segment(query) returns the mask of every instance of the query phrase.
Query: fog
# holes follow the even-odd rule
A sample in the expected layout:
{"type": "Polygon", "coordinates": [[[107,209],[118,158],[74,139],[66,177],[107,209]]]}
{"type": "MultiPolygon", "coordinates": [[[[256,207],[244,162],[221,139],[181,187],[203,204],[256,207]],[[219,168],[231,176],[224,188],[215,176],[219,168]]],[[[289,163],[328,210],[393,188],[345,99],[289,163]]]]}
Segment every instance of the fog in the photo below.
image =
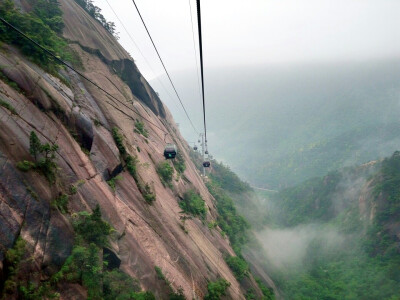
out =
{"type": "MultiPolygon", "coordinates": [[[[209,76],[210,80],[207,91],[207,118],[209,142],[209,150],[216,158],[225,162],[237,173],[252,184],[273,189],[277,189],[299,183],[313,176],[323,176],[328,172],[343,167],[363,163],[387,156],[400,148],[400,139],[397,133],[400,128],[400,60],[364,62],[364,63],[299,64],[263,65],[258,67],[214,69],[209,76]]],[[[185,87],[181,91],[185,99],[190,99],[188,110],[195,124],[201,124],[201,102],[197,101],[196,77],[182,71],[175,78],[179,86],[185,87]]],[[[188,126],[180,107],[164,91],[158,80],[152,80],[152,84],[167,104],[180,126],[181,131],[188,141],[195,141],[196,137],[192,129],[188,126]]]]}
{"type": "MultiPolygon", "coordinates": [[[[244,179],[255,185],[275,189],[293,185],[313,176],[320,176],[331,170],[388,155],[399,147],[400,141],[394,134],[399,128],[400,106],[399,64],[400,58],[400,2],[393,0],[297,0],[204,1],[202,5],[206,108],[210,151],[216,158],[225,162],[244,179]],[[314,151],[321,155],[315,159],[314,151]]],[[[198,60],[195,1],[136,0],[137,4],[184,104],[198,132],[202,131],[202,109],[196,64],[198,60]],[[192,12],[195,30],[193,37],[190,8],[192,12]]],[[[131,0],[96,0],[106,18],[116,24],[121,43],[132,55],[140,69],[172,112],[185,138],[191,143],[198,139],[180,106],[131,0]]]]}
{"type": "MultiPolygon", "coordinates": [[[[201,0],[202,12],[204,59],[207,85],[207,73],[210,68],[236,66],[250,66],[268,63],[350,61],[355,61],[399,57],[400,49],[400,3],[395,0],[306,0],[302,1],[292,0],[253,0],[249,1],[235,0],[221,0],[217,1],[201,0]]],[[[173,75],[176,70],[190,70],[194,73],[196,68],[191,27],[189,1],[173,0],[136,0],[136,2],[166,65],[173,75]]],[[[132,55],[137,62],[141,70],[149,80],[163,73],[161,65],[141,23],[131,0],[95,0],[94,3],[102,8],[102,12],[108,20],[114,21],[120,34],[120,42],[132,55]],[[108,1],[134,40],[135,46],[106,2],[108,1]],[[145,56],[154,72],[149,67],[139,52],[138,47],[145,56]]],[[[193,16],[196,25],[195,1],[191,0],[193,16]]]]}
{"type": "MultiPolygon", "coordinates": [[[[351,243],[352,251],[361,255],[363,251],[354,249],[357,238],[364,231],[363,227],[353,227],[350,234],[347,226],[353,226],[351,219],[363,220],[368,213],[364,210],[367,204],[360,203],[360,199],[365,199],[365,190],[370,176],[376,172],[378,164],[375,163],[353,169],[342,170],[339,181],[322,187],[328,192],[324,194],[329,204],[325,212],[326,216],[332,214],[330,218],[325,217],[323,221],[313,221],[290,227],[280,227],[286,222],[282,219],[283,215],[295,216],[302,212],[293,207],[281,207],[281,197],[279,193],[266,195],[261,202],[255,195],[253,202],[260,202],[259,212],[253,211],[254,219],[259,219],[257,214],[261,214],[263,218],[269,219],[268,225],[259,231],[255,225],[255,234],[262,247],[266,260],[266,265],[271,265],[277,270],[285,272],[306,271],[313,266],[313,259],[332,259],[332,257],[342,257],[338,254],[347,252],[351,243]],[[339,222],[333,220],[338,217],[345,217],[339,222]]],[[[292,202],[296,205],[302,206],[308,201],[306,193],[294,194],[299,197],[298,202],[292,202]]],[[[322,199],[318,199],[321,203],[326,201],[322,199]]],[[[314,192],[321,196],[320,191],[314,192]]]]}
{"type": "Polygon", "coordinates": [[[298,226],[293,228],[277,229],[268,228],[256,234],[258,239],[262,245],[268,260],[268,262],[278,269],[285,269],[289,270],[298,269],[307,269],[308,265],[305,259],[312,243],[316,241],[323,246],[319,248],[319,255],[324,255],[325,252],[340,251],[342,246],[345,241],[345,236],[339,234],[336,229],[319,224],[310,224],[298,226]]]}

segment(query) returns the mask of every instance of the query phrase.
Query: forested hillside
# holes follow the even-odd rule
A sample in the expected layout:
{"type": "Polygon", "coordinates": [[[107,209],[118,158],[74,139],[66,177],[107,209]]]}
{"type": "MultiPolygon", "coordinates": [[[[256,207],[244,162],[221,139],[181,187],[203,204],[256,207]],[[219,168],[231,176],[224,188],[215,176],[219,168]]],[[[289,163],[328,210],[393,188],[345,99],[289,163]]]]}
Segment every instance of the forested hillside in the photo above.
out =
{"type": "MultiPolygon", "coordinates": [[[[160,299],[272,299],[274,293],[265,286],[266,278],[255,279],[241,255],[241,249],[248,240],[248,224],[237,212],[232,200],[216,185],[215,190],[207,186],[190,157],[190,148],[181,135],[168,109],[142,75],[130,55],[118,44],[113,25],[90,0],[27,0],[15,1],[4,0],[0,4],[0,57],[0,299],[160,299]],[[178,155],[174,161],[165,160],[163,153],[167,141],[176,144],[178,155]]],[[[216,182],[223,184],[230,182],[233,174],[216,173],[216,182]]]]}
{"type": "Polygon", "coordinates": [[[333,172],[323,177],[311,179],[302,184],[269,196],[273,207],[267,218],[269,228],[259,234],[273,268],[269,267],[273,278],[287,299],[398,299],[400,291],[400,152],[395,152],[392,156],[380,162],[374,162],[357,167],[348,168],[333,172]],[[279,254],[275,252],[273,243],[278,243],[278,247],[296,247],[295,251],[287,253],[283,251],[279,254]]]}
{"type": "MultiPolygon", "coordinates": [[[[378,60],[367,62],[352,62],[329,64],[277,64],[208,70],[210,127],[212,131],[209,138],[213,146],[210,150],[218,157],[231,166],[236,173],[254,185],[274,189],[280,189],[295,185],[315,176],[322,176],[343,167],[356,165],[387,156],[397,150],[400,141],[397,133],[400,127],[398,97],[400,83],[399,60],[387,61],[378,60]],[[222,110],[225,118],[219,117],[222,110]]],[[[196,78],[186,73],[177,73],[175,77],[185,97],[191,100],[189,110],[195,117],[198,100],[191,91],[195,88],[196,78]]],[[[154,87],[165,98],[178,122],[185,122],[181,113],[167,96],[157,80],[152,80],[154,87]]],[[[191,139],[191,133],[183,131],[186,138],[191,139]]]]}

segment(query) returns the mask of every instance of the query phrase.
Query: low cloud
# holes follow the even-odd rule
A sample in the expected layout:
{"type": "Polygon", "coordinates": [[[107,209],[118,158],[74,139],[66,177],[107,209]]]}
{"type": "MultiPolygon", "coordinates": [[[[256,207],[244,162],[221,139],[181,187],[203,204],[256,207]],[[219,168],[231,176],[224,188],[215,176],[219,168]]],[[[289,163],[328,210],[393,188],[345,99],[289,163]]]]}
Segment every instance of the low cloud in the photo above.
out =
{"type": "Polygon", "coordinates": [[[339,251],[346,238],[333,228],[314,224],[310,224],[308,225],[303,225],[291,228],[281,229],[274,229],[268,228],[256,234],[263,247],[269,262],[279,269],[291,269],[299,267],[303,268],[307,268],[305,259],[310,246],[314,241],[318,241],[320,246],[320,251],[325,252],[338,250],[339,251]]]}

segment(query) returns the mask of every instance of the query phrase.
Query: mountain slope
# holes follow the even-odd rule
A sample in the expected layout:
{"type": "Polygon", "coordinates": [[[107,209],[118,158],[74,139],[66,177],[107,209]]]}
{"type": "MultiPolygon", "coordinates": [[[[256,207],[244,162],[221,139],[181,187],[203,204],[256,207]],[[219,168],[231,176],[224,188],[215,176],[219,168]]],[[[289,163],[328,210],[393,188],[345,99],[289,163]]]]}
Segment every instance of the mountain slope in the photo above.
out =
{"type": "MultiPolygon", "coordinates": [[[[399,111],[398,98],[400,83],[399,60],[391,61],[347,62],[324,64],[284,64],[223,68],[206,71],[208,107],[207,111],[209,127],[210,152],[230,165],[235,172],[256,186],[278,189],[298,184],[309,178],[320,176],[343,167],[361,164],[379,157],[383,158],[398,149],[399,111]],[[224,112],[224,118],[219,117],[220,111],[224,112]]],[[[196,117],[200,102],[193,93],[197,81],[194,71],[172,74],[183,97],[191,102],[189,113],[196,117]]],[[[155,79],[152,85],[166,100],[178,123],[185,123],[184,116],[164,93],[164,90],[155,79]]],[[[185,137],[193,141],[195,137],[189,132],[182,131],[185,137]]],[[[195,122],[201,122],[199,117],[195,122]]]]}
{"type": "MultiPolygon", "coordinates": [[[[168,299],[171,292],[181,292],[188,298],[202,298],[209,292],[208,283],[221,277],[230,282],[226,297],[243,300],[246,291],[223,259],[224,255],[235,255],[227,239],[222,237],[218,229],[211,231],[206,224],[216,219],[218,215],[213,199],[188,155],[189,147],[183,140],[171,115],[136,67],[133,61],[108,32],[72,0],[60,1],[64,25],[64,36],[76,58],[75,66],[85,75],[119,100],[112,99],[69,69],[65,69],[39,57],[36,64],[25,55],[18,40],[11,37],[1,45],[0,62],[2,76],[0,82],[0,229],[0,271],[4,298],[11,299],[28,296],[51,287],[64,299],[93,297],[99,286],[83,275],[73,280],[66,275],[71,269],[79,251],[88,251],[88,259],[104,261],[136,280],[139,288],[153,292],[157,299],[168,299]],[[167,184],[157,172],[164,162],[163,151],[166,141],[176,143],[186,168],[180,173],[173,168],[173,180],[167,184]],[[93,244],[79,228],[91,220],[100,226],[98,204],[102,217],[114,230],[105,233],[109,242],[93,244]],[[205,202],[206,212],[204,219],[183,213],[179,204],[188,190],[197,192],[205,202]],[[22,255],[13,255],[23,249],[22,255]],[[35,134],[39,141],[33,143],[35,134]]],[[[34,7],[35,1],[21,1],[22,8],[28,12],[34,7]]],[[[248,283],[258,296],[262,294],[251,275],[248,283]]],[[[48,26],[31,16],[41,29],[48,26]]],[[[105,283],[106,274],[114,274],[99,271],[105,283]]]]}
{"type": "Polygon", "coordinates": [[[287,299],[398,299],[400,278],[400,225],[399,170],[400,156],[398,151],[391,156],[379,162],[373,162],[356,167],[348,168],[333,172],[323,177],[310,179],[304,183],[272,195],[267,228],[257,234],[263,244],[269,261],[267,268],[278,287],[287,299]]]}

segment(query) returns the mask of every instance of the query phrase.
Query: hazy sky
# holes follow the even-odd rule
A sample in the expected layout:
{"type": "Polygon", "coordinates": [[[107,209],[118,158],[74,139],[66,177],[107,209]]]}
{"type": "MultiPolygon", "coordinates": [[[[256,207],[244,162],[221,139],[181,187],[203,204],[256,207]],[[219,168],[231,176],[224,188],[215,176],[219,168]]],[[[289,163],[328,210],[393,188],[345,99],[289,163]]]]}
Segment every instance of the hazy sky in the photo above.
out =
{"type": "MultiPolygon", "coordinates": [[[[396,0],[238,0],[202,0],[202,6],[204,57],[205,68],[284,62],[310,62],[344,60],[366,60],[374,58],[400,57],[400,1],[396,0]]],[[[188,0],[135,0],[167,67],[171,71],[195,68],[195,61],[188,0]]],[[[151,79],[163,71],[159,62],[141,23],[131,0],[108,0],[146,58],[154,72],[149,67],[118,21],[105,0],[94,0],[95,4],[101,7],[106,18],[115,22],[121,38],[120,43],[130,52],[147,79],[151,79]]],[[[194,21],[196,26],[195,0],[191,0],[194,21]]]]}

